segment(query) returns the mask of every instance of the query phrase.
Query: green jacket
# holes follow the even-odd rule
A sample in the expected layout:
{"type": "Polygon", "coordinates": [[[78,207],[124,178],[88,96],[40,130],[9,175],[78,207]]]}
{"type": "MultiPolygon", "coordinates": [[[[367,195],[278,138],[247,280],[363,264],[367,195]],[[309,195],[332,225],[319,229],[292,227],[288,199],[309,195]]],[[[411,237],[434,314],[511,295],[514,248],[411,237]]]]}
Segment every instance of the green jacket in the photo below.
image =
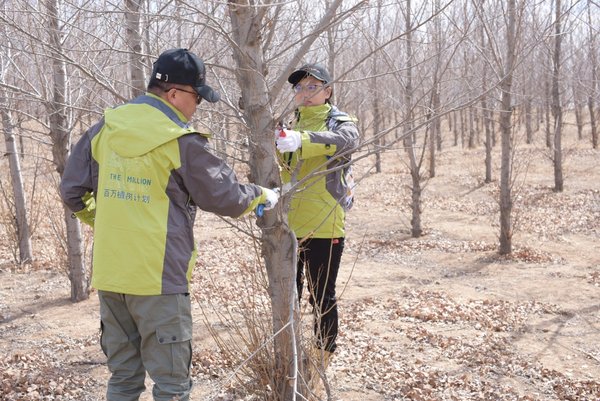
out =
{"type": "Polygon", "coordinates": [[[90,208],[89,193],[94,194],[95,201],[93,263],[92,286],[100,290],[137,295],[154,295],[184,293],[189,292],[189,283],[196,256],[193,229],[197,206],[204,210],[226,216],[237,217],[253,209],[266,199],[261,187],[252,184],[242,185],[225,162],[211,152],[206,135],[200,134],[187,124],[185,117],[171,105],[154,95],[146,94],[126,104],[106,111],[103,119],[85,133],[71,152],[60,185],[61,196],[68,207],[78,213],[90,208]]]}
{"type": "Polygon", "coordinates": [[[295,173],[297,183],[310,175],[299,187],[292,197],[288,218],[289,223],[297,238],[340,238],[345,236],[345,196],[349,190],[345,176],[352,153],[358,145],[359,135],[354,119],[329,104],[319,106],[299,107],[296,122],[293,129],[301,132],[302,140],[301,148],[296,152],[284,154],[281,159],[282,167],[282,180],[284,184],[290,182],[295,173]],[[299,170],[295,172],[299,165],[299,170]]]}

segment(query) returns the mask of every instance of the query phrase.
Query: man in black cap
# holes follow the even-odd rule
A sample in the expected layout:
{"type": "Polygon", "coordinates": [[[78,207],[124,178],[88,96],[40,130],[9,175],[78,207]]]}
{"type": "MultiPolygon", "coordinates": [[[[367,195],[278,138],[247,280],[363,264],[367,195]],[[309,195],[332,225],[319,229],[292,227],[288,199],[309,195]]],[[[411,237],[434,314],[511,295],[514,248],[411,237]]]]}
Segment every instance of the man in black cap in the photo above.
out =
{"type": "Polygon", "coordinates": [[[60,185],[62,199],[80,220],[94,227],[92,286],[98,290],[102,332],[101,343],[111,375],[107,388],[107,401],[135,401],[143,391],[146,371],[154,381],[153,396],[155,401],[188,400],[192,385],[190,374],[192,327],[190,281],[196,257],[193,229],[197,207],[221,215],[236,217],[249,213],[261,204],[268,210],[278,202],[278,195],[275,191],[252,184],[240,184],[230,166],[209,150],[208,135],[192,129],[190,120],[203,98],[211,103],[219,100],[219,94],[206,84],[205,68],[201,59],[186,49],[174,49],[163,52],[154,64],[147,93],[123,105],[105,111],[103,118],[85,133],[71,152],[60,185]]]}

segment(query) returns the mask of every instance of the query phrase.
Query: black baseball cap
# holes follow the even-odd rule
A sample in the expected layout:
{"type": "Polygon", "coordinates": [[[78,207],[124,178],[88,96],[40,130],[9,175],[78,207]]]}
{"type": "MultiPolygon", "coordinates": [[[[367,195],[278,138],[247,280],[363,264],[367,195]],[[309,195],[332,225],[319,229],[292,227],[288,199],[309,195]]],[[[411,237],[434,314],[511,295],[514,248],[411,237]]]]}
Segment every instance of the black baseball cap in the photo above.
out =
{"type": "Polygon", "coordinates": [[[199,96],[210,102],[217,102],[220,98],[220,94],[205,83],[206,70],[203,61],[197,56],[187,49],[181,48],[177,48],[164,51],[153,64],[153,69],[151,79],[162,82],[193,86],[199,96]]]}
{"type": "Polygon", "coordinates": [[[332,81],[331,77],[329,73],[325,67],[319,64],[305,64],[290,74],[287,81],[293,85],[296,85],[299,81],[308,76],[312,76],[326,84],[330,83],[332,81]]]}

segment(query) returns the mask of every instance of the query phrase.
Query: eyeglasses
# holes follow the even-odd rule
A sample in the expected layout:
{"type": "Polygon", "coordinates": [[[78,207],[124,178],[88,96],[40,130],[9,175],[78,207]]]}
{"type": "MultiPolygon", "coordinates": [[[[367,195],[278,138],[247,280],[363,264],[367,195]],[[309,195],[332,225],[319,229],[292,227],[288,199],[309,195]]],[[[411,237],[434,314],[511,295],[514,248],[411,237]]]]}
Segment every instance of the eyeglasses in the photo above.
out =
{"type": "Polygon", "coordinates": [[[173,87],[164,91],[168,91],[172,89],[173,89],[188,93],[192,94],[196,96],[196,104],[198,105],[200,104],[202,99],[201,96],[194,91],[191,91],[183,89],[177,87],[173,87]]]}
{"type": "Polygon", "coordinates": [[[293,89],[296,94],[298,94],[304,91],[311,92],[311,93],[316,91],[319,89],[324,87],[324,85],[320,85],[314,84],[302,85],[298,84],[293,86],[293,89]]]}

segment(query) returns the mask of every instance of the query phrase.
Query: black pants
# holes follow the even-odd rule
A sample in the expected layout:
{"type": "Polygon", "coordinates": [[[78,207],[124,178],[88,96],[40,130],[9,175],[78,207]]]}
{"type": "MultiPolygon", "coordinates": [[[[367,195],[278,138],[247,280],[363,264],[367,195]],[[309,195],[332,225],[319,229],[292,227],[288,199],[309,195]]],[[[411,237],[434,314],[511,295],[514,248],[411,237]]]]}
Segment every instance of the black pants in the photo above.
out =
{"type": "Polygon", "coordinates": [[[314,319],[314,331],[318,341],[317,346],[330,352],[334,352],[336,348],[336,339],[338,332],[338,314],[336,296],[336,281],[344,245],[344,238],[337,238],[333,239],[311,239],[299,244],[299,254],[297,268],[297,281],[298,293],[301,301],[305,277],[308,285],[309,301],[313,307],[314,319]]]}

